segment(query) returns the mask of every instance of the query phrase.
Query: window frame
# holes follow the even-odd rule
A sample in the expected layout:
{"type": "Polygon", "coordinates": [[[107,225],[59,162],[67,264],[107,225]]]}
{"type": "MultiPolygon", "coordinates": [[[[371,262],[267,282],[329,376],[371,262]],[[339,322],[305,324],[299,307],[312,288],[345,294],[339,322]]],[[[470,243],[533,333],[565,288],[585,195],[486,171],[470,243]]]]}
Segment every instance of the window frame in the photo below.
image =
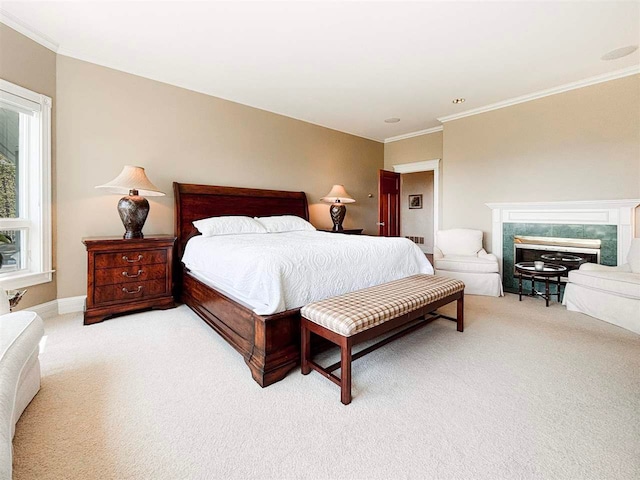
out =
{"type": "Polygon", "coordinates": [[[19,178],[20,185],[26,185],[26,191],[19,194],[27,203],[25,209],[28,216],[14,219],[0,219],[0,230],[15,230],[27,227],[26,256],[26,268],[12,272],[0,273],[0,287],[7,289],[23,288],[52,281],[52,233],[51,168],[51,121],[52,99],[45,95],[37,93],[0,78],[0,100],[20,110],[26,111],[35,116],[37,120],[28,122],[30,130],[26,166],[26,179],[19,178]]]}

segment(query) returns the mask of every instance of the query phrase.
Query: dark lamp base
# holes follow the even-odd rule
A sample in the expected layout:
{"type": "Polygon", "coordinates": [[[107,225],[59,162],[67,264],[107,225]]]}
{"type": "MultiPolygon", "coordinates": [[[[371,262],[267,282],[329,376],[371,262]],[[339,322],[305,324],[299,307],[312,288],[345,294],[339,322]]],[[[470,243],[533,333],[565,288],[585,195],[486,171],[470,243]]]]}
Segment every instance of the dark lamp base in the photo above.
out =
{"type": "Polygon", "coordinates": [[[330,208],[330,213],[333,223],[333,231],[342,231],[343,229],[342,224],[346,214],[346,205],[339,203],[333,203],[330,208]]]}
{"type": "Polygon", "coordinates": [[[144,238],[142,231],[145,222],[149,211],[149,204],[145,197],[137,195],[130,195],[121,198],[118,204],[118,211],[125,229],[124,239],[133,239],[144,238]]]}
{"type": "Polygon", "coordinates": [[[144,234],[140,231],[135,231],[129,232],[127,230],[123,236],[123,239],[140,239],[144,238],[144,234]]]}

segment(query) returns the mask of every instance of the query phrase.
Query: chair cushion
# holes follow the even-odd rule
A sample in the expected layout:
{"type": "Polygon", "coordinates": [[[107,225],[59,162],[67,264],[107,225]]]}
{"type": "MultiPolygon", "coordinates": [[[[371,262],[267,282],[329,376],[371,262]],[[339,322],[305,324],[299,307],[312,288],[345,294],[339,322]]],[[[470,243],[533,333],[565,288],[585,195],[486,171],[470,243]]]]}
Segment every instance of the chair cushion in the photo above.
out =
{"type": "Polygon", "coordinates": [[[447,255],[442,258],[434,261],[436,270],[440,270],[458,272],[491,273],[499,272],[499,266],[493,257],[486,258],[474,256],[451,255],[447,255]]]}
{"type": "Polygon", "coordinates": [[[569,282],[602,291],[630,298],[640,299],[640,274],[628,272],[581,270],[574,270],[569,272],[569,282]]]}
{"type": "Polygon", "coordinates": [[[453,229],[449,230],[441,230],[436,233],[436,245],[441,250],[444,255],[476,255],[482,248],[482,244],[483,232],[479,230],[463,229],[453,229]]]}
{"type": "Polygon", "coordinates": [[[442,299],[448,296],[464,290],[464,283],[458,280],[424,274],[419,274],[398,280],[308,304],[301,309],[301,315],[305,318],[334,332],[344,336],[351,336],[442,299]]]}
{"type": "Polygon", "coordinates": [[[630,264],[626,264],[619,266],[610,266],[592,263],[583,263],[579,268],[579,270],[584,271],[591,270],[589,271],[610,272],[631,272],[630,264]]]}
{"type": "Polygon", "coordinates": [[[640,238],[633,238],[630,249],[627,258],[627,262],[630,266],[632,272],[640,275],[640,238]]]}

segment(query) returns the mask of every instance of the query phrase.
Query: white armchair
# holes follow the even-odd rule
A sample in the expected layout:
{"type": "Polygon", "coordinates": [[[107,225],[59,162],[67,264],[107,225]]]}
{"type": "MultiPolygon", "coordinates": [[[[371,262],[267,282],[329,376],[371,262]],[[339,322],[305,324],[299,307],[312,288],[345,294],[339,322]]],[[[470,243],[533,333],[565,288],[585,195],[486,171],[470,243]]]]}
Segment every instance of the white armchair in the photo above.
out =
{"type": "Polygon", "coordinates": [[[568,310],[580,312],[640,334],[640,237],[632,241],[626,264],[620,266],[612,267],[588,263],[581,265],[579,269],[569,272],[568,281],[565,290],[563,301],[568,310]]]}
{"type": "Polygon", "coordinates": [[[499,272],[499,264],[496,256],[488,253],[482,248],[483,233],[479,230],[461,229],[452,229],[450,230],[441,230],[436,233],[436,244],[434,248],[434,265],[437,275],[459,279],[465,283],[465,294],[493,296],[503,296],[502,284],[499,272]]]}
{"type": "Polygon", "coordinates": [[[44,333],[43,322],[35,312],[23,311],[9,313],[9,304],[4,290],[0,286],[0,479],[12,479],[12,440],[15,433],[15,425],[23,412],[40,388],[39,343],[44,333]]]}

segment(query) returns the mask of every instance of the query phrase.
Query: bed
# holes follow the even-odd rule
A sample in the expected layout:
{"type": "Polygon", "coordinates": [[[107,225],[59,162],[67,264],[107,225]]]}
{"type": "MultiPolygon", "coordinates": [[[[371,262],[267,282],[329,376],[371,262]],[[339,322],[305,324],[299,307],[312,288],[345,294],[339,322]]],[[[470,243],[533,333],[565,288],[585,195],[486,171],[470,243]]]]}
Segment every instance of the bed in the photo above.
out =
{"type": "Polygon", "coordinates": [[[240,215],[252,217],[263,217],[277,215],[292,215],[309,221],[308,206],[304,192],[277,191],[174,183],[177,246],[175,283],[177,296],[214,329],[243,356],[255,381],[263,387],[281,380],[300,361],[300,307],[310,302],[416,273],[433,273],[431,265],[412,243],[395,239],[338,235],[324,232],[306,231],[241,235],[201,236],[192,223],[203,218],[240,215]],[[376,269],[358,270],[364,262],[361,257],[376,258],[376,269]],[[312,258],[313,268],[306,266],[305,250],[312,258]],[[336,275],[347,263],[350,275],[336,275]],[[351,251],[352,259],[344,251],[351,251]]]}

